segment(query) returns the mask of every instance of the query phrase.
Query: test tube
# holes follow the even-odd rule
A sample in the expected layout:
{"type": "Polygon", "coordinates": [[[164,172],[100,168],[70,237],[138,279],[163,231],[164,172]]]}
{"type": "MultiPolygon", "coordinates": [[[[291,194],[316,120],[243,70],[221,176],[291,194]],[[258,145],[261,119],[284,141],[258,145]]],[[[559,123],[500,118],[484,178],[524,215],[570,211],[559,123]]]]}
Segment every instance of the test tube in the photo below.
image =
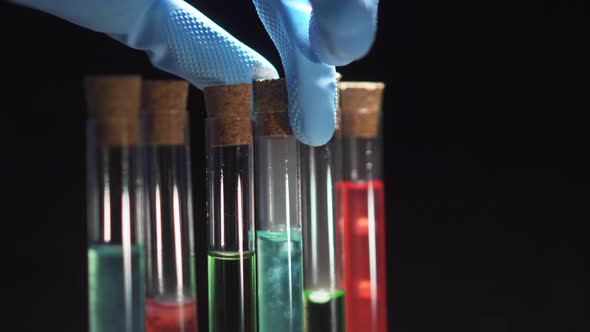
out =
{"type": "Polygon", "coordinates": [[[253,154],[251,140],[251,84],[230,85],[209,87],[204,90],[208,117],[206,121],[208,214],[208,236],[209,332],[256,332],[256,265],[255,258],[253,188],[253,154]]]}
{"type": "Polygon", "coordinates": [[[146,271],[147,279],[145,332],[197,332],[197,318],[192,203],[188,130],[188,115],[186,111],[186,103],[188,91],[188,83],[184,81],[144,81],[142,87],[142,115],[145,119],[146,125],[145,137],[147,141],[146,154],[146,165],[148,216],[146,231],[146,271]]]}
{"type": "Polygon", "coordinates": [[[343,181],[337,183],[336,187],[342,200],[342,209],[341,224],[344,237],[346,312],[346,329],[350,331],[387,332],[386,277],[386,264],[384,198],[384,187],[382,179],[381,142],[379,131],[382,97],[384,84],[372,82],[341,82],[340,87],[340,96],[343,118],[343,181]]]}
{"type": "Polygon", "coordinates": [[[287,94],[284,80],[256,80],[254,84],[255,124],[255,150],[256,220],[258,307],[259,332],[291,332],[303,330],[302,247],[301,220],[299,204],[298,144],[289,124],[287,94]]]}
{"type": "Polygon", "coordinates": [[[342,232],[338,232],[336,217],[342,213],[338,210],[341,206],[339,196],[335,195],[335,186],[337,182],[342,180],[341,153],[341,132],[340,121],[337,121],[335,132],[332,138],[327,144],[316,147],[301,144],[301,176],[302,190],[304,274],[304,319],[306,332],[340,332],[345,330],[345,296],[343,274],[342,232]]]}
{"type": "Polygon", "coordinates": [[[144,294],[145,290],[143,237],[144,208],[139,121],[141,78],[137,76],[94,76],[85,78],[85,91],[88,109],[87,132],[87,185],[88,255],[88,286],[89,332],[144,332],[144,294]]]}

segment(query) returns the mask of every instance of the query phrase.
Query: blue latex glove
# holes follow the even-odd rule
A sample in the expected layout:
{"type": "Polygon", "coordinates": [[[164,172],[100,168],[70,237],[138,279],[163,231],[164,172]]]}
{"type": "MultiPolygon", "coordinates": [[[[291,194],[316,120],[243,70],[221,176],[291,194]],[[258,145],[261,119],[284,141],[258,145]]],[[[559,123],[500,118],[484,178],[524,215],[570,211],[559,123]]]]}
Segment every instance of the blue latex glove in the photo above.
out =
{"type": "MultiPolygon", "coordinates": [[[[152,63],[157,67],[187,80],[200,89],[212,85],[248,83],[254,79],[278,77],[277,71],[267,60],[232,36],[190,5],[179,0],[14,0],[13,1],[63,18],[78,25],[103,33],[133,48],[146,51],[152,63]]],[[[376,18],[377,0],[254,0],[259,15],[279,51],[285,70],[288,89],[290,122],[298,139],[307,144],[320,145],[328,141],[332,135],[335,123],[335,70],[333,65],[342,65],[361,57],[367,52],[373,42],[376,18]]]]}

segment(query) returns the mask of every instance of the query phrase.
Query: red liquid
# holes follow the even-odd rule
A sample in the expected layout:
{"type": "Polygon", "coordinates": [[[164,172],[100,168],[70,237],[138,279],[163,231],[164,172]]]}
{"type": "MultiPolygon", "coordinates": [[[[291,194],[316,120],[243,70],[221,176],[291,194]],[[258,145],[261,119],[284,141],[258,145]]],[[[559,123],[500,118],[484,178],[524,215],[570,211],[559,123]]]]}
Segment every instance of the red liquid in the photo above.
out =
{"type": "Polygon", "coordinates": [[[145,332],[197,332],[197,310],[195,301],[193,301],[182,303],[160,303],[153,300],[146,300],[146,311],[145,332]]]}
{"type": "Polygon", "coordinates": [[[355,332],[387,332],[386,281],[386,260],[384,212],[384,187],[381,181],[341,182],[336,184],[336,190],[342,194],[343,215],[339,219],[339,229],[343,231],[345,270],[344,282],[345,288],[346,322],[346,331],[355,332]]]}

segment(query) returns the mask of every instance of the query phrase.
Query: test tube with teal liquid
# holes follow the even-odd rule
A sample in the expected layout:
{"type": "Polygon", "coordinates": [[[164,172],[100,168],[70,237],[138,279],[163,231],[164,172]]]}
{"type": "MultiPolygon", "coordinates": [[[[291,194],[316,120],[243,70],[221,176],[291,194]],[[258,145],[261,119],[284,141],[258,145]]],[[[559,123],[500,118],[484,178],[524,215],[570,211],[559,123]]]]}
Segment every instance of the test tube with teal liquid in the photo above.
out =
{"type": "Polygon", "coordinates": [[[141,78],[137,76],[96,76],[85,78],[85,89],[89,116],[87,122],[87,208],[88,230],[88,286],[89,332],[144,332],[144,260],[143,239],[144,205],[139,116],[141,83],[141,78]]]}
{"type": "Polygon", "coordinates": [[[260,332],[280,331],[285,332],[296,332],[303,331],[303,278],[301,217],[300,212],[298,154],[299,145],[289,124],[287,94],[284,80],[259,80],[254,82],[255,134],[256,235],[257,249],[258,322],[260,332]]]}

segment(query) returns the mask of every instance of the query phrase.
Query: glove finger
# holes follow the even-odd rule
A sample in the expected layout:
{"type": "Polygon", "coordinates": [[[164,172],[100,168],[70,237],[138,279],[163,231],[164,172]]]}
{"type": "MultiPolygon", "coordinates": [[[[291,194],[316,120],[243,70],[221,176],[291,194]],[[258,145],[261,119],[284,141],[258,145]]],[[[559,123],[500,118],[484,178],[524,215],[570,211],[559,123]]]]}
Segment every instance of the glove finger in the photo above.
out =
{"type": "Polygon", "coordinates": [[[309,34],[313,50],[321,60],[332,65],[339,66],[345,65],[366,55],[372,46],[375,37],[377,17],[378,0],[311,0],[313,8],[309,34]]]}
{"type": "Polygon", "coordinates": [[[242,43],[190,5],[181,0],[130,0],[126,1],[114,0],[56,0],[52,1],[34,0],[12,0],[18,3],[44,11],[98,32],[102,32],[131,47],[146,51],[153,65],[163,70],[184,78],[200,89],[210,85],[249,83],[254,79],[279,77],[276,69],[262,56],[242,43]]]}
{"type": "Polygon", "coordinates": [[[189,81],[199,89],[213,85],[248,83],[254,79],[269,78],[277,78],[278,74],[275,68],[262,56],[238,40],[193,7],[181,0],[157,1],[151,9],[146,13],[144,21],[138,24],[126,35],[112,35],[117,39],[134,48],[146,50],[152,63],[159,68],[179,76],[189,81]]]}
{"type": "Polygon", "coordinates": [[[309,22],[311,14],[311,7],[308,0],[253,0],[257,10],[264,25],[280,54],[285,73],[289,102],[289,113],[290,123],[297,138],[302,142],[309,145],[317,146],[325,144],[333,135],[336,119],[335,115],[336,99],[336,75],[335,68],[322,62],[311,49],[309,41],[309,22]]]}

